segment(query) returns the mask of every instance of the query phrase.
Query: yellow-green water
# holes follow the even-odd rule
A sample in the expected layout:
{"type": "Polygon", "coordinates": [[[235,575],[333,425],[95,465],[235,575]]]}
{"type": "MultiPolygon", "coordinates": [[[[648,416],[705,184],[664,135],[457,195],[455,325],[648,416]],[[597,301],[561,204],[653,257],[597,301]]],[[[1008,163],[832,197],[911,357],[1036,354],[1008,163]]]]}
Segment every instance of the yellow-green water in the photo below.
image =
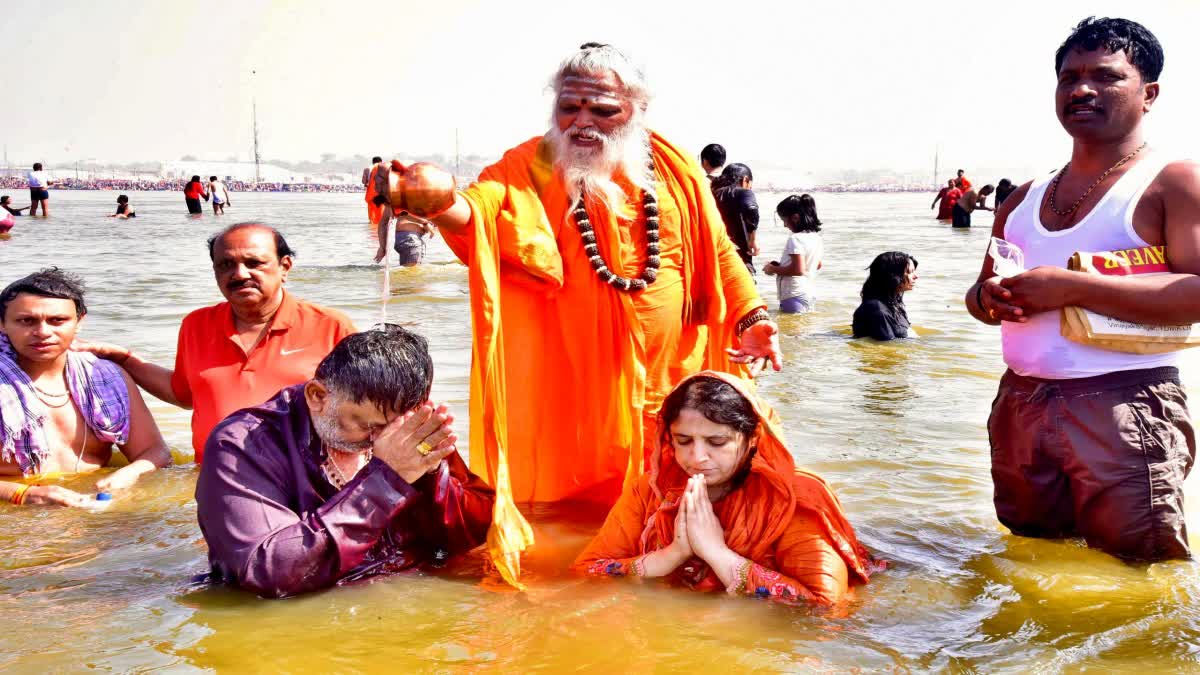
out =
{"type": "MultiPolygon", "coordinates": [[[[440,576],[402,575],[284,601],[265,601],[234,590],[196,586],[189,579],[206,570],[206,548],[196,524],[187,413],[152,400],[152,408],[180,465],[149,476],[105,513],[0,507],[0,668],[16,672],[180,670],[267,671],[499,670],[510,671],[928,671],[1200,671],[1200,587],[1194,562],[1130,566],[1074,543],[1013,538],[993,518],[985,420],[1002,367],[997,330],[974,323],[961,308],[962,292],[975,276],[988,233],[984,216],[972,232],[953,231],[929,217],[929,195],[817,195],[827,251],[815,314],[780,318],[787,368],[763,381],[762,390],[783,416],[794,455],[833,483],[865,545],[890,563],[844,612],[830,613],[634,584],[583,581],[561,573],[602,517],[560,508],[532,513],[539,538],[526,595],[480,587],[478,558],[461,561],[440,576]],[[919,259],[921,278],[906,302],[921,339],[885,344],[853,342],[846,335],[865,268],[876,252],[906,249],[919,259]]],[[[224,219],[186,217],[179,194],[132,194],[137,220],[109,221],[116,193],[53,192],[51,220],[20,218],[11,239],[0,242],[0,284],[52,263],[84,274],[90,289],[86,337],[120,342],[169,366],[179,322],[186,311],[221,300],[209,268],[203,239],[221,225],[253,218],[278,225],[300,253],[289,288],[307,299],[344,310],[363,328],[379,320],[380,271],[371,261],[375,246],[359,195],[240,195],[224,219]]],[[[428,336],[436,366],[435,396],[452,403],[465,429],[470,336],[465,272],[439,241],[431,247],[431,265],[392,272],[389,316],[428,336]]],[[[762,225],[763,262],[779,255],[785,232],[768,218],[762,225]]],[[[87,490],[96,476],[69,478],[65,485],[87,490]]],[[[1183,379],[1194,386],[1199,371],[1187,357],[1183,379]]],[[[759,287],[774,308],[773,282],[760,276],[759,287]]],[[[779,197],[759,194],[766,215],[779,197]]],[[[1189,514],[1198,522],[1191,481],[1189,514]]]]}

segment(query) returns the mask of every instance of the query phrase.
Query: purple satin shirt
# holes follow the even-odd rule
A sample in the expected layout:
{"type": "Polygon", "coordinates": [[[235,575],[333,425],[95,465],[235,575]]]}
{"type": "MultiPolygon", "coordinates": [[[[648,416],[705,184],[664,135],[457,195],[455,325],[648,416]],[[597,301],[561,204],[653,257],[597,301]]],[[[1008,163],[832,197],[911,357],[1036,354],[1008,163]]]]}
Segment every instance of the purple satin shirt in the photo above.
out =
{"type": "Polygon", "coordinates": [[[294,595],[377,574],[397,571],[470,550],[484,542],[492,515],[494,492],[454,453],[435,470],[410,485],[379,458],[372,459],[342,490],[336,490],[323,474],[321,443],[313,429],[301,384],[283,389],[265,404],[236,412],[220,423],[209,437],[196,489],[199,525],[208,544],[213,577],[270,598],[294,595]]]}

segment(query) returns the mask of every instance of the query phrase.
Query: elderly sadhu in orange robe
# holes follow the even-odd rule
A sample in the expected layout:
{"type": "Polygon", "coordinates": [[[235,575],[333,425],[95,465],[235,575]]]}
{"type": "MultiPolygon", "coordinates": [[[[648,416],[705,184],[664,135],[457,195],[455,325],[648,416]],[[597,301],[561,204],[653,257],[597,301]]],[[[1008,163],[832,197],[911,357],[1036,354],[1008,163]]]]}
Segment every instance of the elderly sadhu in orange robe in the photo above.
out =
{"type": "Polygon", "coordinates": [[[694,589],[768,598],[786,603],[834,604],[845,598],[851,586],[866,583],[871,572],[878,567],[858,541],[835,495],[819,476],[796,468],[783,440],[778,416],[750,392],[748,383],[736,377],[709,371],[685,379],[667,398],[661,410],[659,436],[649,472],[624,491],[600,532],[575,562],[576,571],[597,576],[642,578],[659,577],[694,589]]]}
{"type": "Polygon", "coordinates": [[[465,191],[439,201],[427,166],[393,167],[389,198],[394,208],[433,220],[454,252],[469,268],[474,339],[471,402],[471,469],[493,482],[497,491],[496,522],[489,536],[491,550],[507,580],[514,580],[517,552],[531,541],[531,533],[511,503],[576,499],[613,504],[624,482],[641,474],[646,430],[673,381],[704,368],[757,371],[769,364],[780,369],[777,329],[727,234],[703,173],[690,156],[642,125],[648,94],[640,72],[616,48],[590,43],[565,60],[552,81],[556,92],[552,130],[509,151],[465,191]]]}

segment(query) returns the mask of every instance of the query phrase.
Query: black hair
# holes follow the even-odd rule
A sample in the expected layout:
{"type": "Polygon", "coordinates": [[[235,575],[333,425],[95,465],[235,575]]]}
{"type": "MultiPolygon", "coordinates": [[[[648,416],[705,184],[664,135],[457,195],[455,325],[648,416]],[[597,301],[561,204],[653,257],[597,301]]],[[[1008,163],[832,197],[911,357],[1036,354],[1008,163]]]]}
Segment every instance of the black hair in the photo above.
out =
{"type": "Polygon", "coordinates": [[[671,426],[677,419],[683,409],[688,408],[695,410],[712,422],[732,427],[736,431],[749,438],[758,426],[759,418],[751,403],[729,383],[710,377],[696,377],[684,387],[677,388],[668,395],[662,404],[660,413],[664,428],[668,433],[671,426]]]}
{"type": "Polygon", "coordinates": [[[894,307],[903,305],[901,289],[909,261],[911,261],[915,271],[918,265],[918,261],[908,253],[897,251],[890,251],[878,255],[869,266],[869,275],[862,288],[861,293],[862,300],[877,300],[894,307]]]}
{"type": "Polygon", "coordinates": [[[727,153],[724,147],[714,143],[704,147],[701,153],[701,159],[705,161],[714,168],[719,168],[725,164],[727,157],[727,153]]]}
{"type": "Polygon", "coordinates": [[[43,170],[43,165],[39,162],[33,164],[33,170],[35,171],[39,171],[43,170]]]}
{"type": "Polygon", "coordinates": [[[214,175],[212,176],[210,176],[210,181],[214,181],[218,180],[218,177],[214,175]]]}
{"type": "Polygon", "coordinates": [[[751,170],[747,165],[739,163],[733,163],[725,166],[720,176],[714,179],[711,186],[714,193],[718,190],[730,187],[736,187],[743,179],[753,180],[753,175],[751,170]]]}
{"type": "Polygon", "coordinates": [[[980,190],[980,193],[990,193],[995,191],[995,186],[989,183],[984,185],[980,190]]]}
{"type": "Polygon", "coordinates": [[[966,172],[962,169],[958,169],[957,171],[957,175],[960,176],[966,172]]]}
{"type": "Polygon", "coordinates": [[[193,175],[189,182],[189,183],[193,183],[200,182],[202,178],[198,175],[193,175]]]}
{"type": "Polygon", "coordinates": [[[116,200],[118,204],[123,204],[128,203],[129,199],[128,196],[122,194],[118,196],[116,200]]]}
{"type": "Polygon", "coordinates": [[[226,235],[237,230],[249,228],[257,228],[264,229],[272,233],[274,240],[277,259],[281,259],[286,256],[296,257],[296,253],[288,244],[281,233],[275,228],[256,222],[244,222],[231,225],[208,238],[207,243],[210,259],[215,261],[215,244],[226,235]]]}
{"type": "Polygon", "coordinates": [[[1057,50],[1055,56],[1055,73],[1060,72],[1065,57],[1072,50],[1091,51],[1103,48],[1111,53],[1124,52],[1129,61],[1139,72],[1144,82],[1157,82],[1164,66],[1163,48],[1154,34],[1137,22],[1119,18],[1097,18],[1093,16],[1083,19],[1057,50]]]}
{"type": "Polygon", "coordinates": [[[78,276],[55,267],[50,267],[28,275],[10,284],[0,292],[0,320],[4,317],[8,304],[20,294],[25,293],[42,297],[73,300],[78,317],[83,317],[87,312],[84,296],[85,288],[82,279],[78,276]]]}
{"type": "Polygon", "coordinates": [[[10,201],[10,197],[7,195],[2,195],[4,196],[0,196],[0,203],[6,203],[10,201]]]}
{"type": "Polygon", "coordinates": [[[791,195],[783,199],[777,206],[776,212],[784,221],[789,230],[796,232],[819,232],[822,224],[817,215],[815,201],[813,197],[807,193],[799,196],[791,195]],[[800,221],[793,225],[789,220],[792,215],[800,215],[800,221]]]}
{"type": "Polygon", "coordinates": [[[371,159],[372,163],[379,163],[383,161],[381,157],[377,156],[375,156],[371,159]]]}
{"type": "Polygon", "coordinates": [[[1002,178],[997,185],[997,189],[1007,189],[1014,186],[1009,178],[1002,178]]]}
{"type": "Polygon", "coordinates": [[[385,324],[380,327],[347,336],[321,361],[316,370],[315,378],[333,393],[345,396],[356,403],[366,400],[386,412],[403,413],[411,410],[428,400],[433,378],[433,365],[425,338],[394,324],[385,324]]]}

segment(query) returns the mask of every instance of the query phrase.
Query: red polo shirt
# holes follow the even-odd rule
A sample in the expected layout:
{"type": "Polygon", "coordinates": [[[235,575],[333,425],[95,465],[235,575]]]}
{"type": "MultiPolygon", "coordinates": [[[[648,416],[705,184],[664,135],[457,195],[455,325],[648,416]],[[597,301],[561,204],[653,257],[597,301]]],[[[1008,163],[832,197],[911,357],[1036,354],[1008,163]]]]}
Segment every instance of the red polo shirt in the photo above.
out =
{"type": "Polygon", "coordinates": [[[212,429],[228,415],[240,409],[264,403],[282,389],[311,379],[319,363],[343,337],[356,332],[352,323],[342,313],[306,302],[285,292],[282,302],[264,338],[247,355],[238,339],[229,302],[196,310],[184,318],[179,333],[175,367],[171,382],[174,394],[181,402],[192,406],[192,440],[197,464],[202,461],[204,445],[212,429]]]}

